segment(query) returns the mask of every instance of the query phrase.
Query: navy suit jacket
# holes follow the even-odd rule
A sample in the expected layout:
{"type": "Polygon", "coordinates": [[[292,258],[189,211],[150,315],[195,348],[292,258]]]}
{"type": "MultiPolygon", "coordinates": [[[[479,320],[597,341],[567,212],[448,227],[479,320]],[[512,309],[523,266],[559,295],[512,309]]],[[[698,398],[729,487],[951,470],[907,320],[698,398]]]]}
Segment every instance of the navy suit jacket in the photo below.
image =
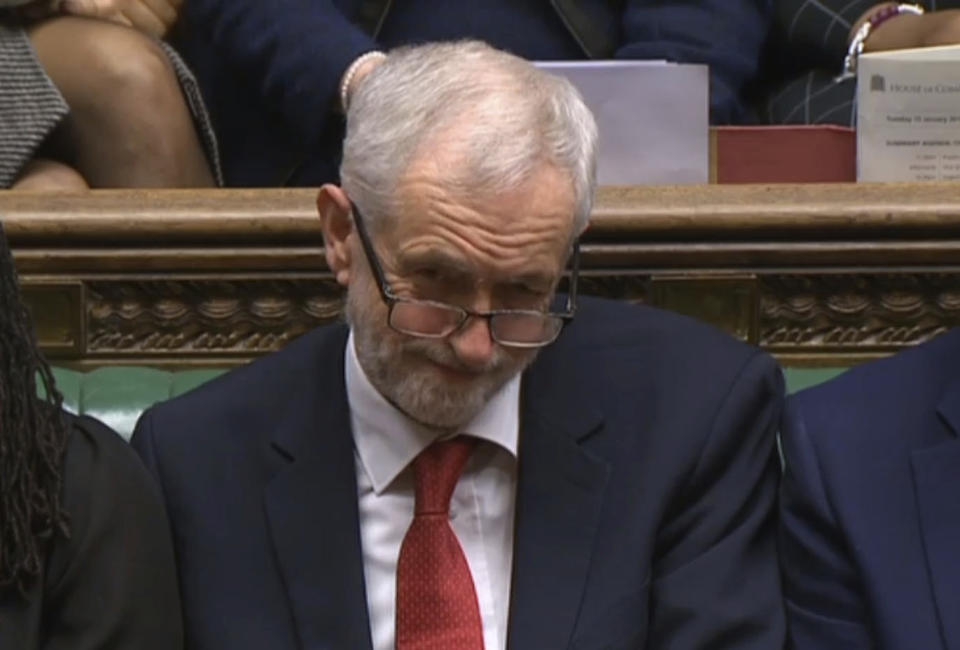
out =
{"type": "MultiPolygon", "coordinates": [[[[338,86],[343,72],[359,54],[379,47],[374,35],[359,27],[366,0],[192,0],[183,4],[175,45],[195,72],[217,132],[226,181],[229,186],[314,185],[336,180],[342,139],[342,117],[334,108],[339,102],[338,86]]],[[[527,58],[646,58],[710,64],[711,70],[711,120],[718,124],[742,121],[746,115],[740,96],[745,83],[756,75],[771,16],[771,0],[550,0],[550,19],[531,23],[525,39],[507,39],[516,26],[509,18],[485,21],[482,29],[471,28],[470,14],[484,13],[484,3],[463,3],[464,20],[455,23],[425,12],[410,33],[393,34],[386,46],[431,40],[473,37],[510,49],[527,58]],[[558,35],[570,41],[571,50],[558,46],[556,31],[564,32],[574,18],[592,25],[599,41],[614,44],[607,52],[567,33],[558,35]]],[[[400,3],[389,12],[403,11],[400,3]]]]}
{"type": "Polygon", "coordinates": [[[883,650],[960,649],[960,380],[960,330],[955,330],[915,349],[855,369],[827,384],[805,391],[789,399],[782,435],[787,470],[782,483],[781,544],[790,635],[794,648],[878,648],[883,650]]]}
{"type": "MultiPolygon", "coordinates": [[[[603,648],[779,649],[785,628],[775,547],[775,502],[779,470],[773,447],[782,394],[782,376],[770,356],[677,314],[586,298],[576,319],[523,375],[513,580],[508,631],[509,647],[518,649],[603,648]]],[[[184,610],[188,650],[369,649],[371,644],[361,555],[354,455],[343,368],[347,328],[340,324],[314,330],[282,350],[144,413],[132,441],[161,486],[172,525],[184,610]]]]}

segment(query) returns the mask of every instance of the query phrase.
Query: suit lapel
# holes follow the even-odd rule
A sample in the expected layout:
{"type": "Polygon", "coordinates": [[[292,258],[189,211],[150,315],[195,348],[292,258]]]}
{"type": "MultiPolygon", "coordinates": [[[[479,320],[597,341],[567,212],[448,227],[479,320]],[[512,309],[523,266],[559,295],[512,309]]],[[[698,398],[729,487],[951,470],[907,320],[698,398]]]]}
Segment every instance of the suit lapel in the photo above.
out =
{"type": "Polygon", "coordinates": [[[601,427],[600,415],[582,406],[584,398],[573,391],[567,396],[556,385],[549,388],[538,382],[536,373],[525,378],[519,449],[519,475],[516,508],[515,543],[508,640],[509,648],[559,648],[568,646],[583,596],[609,472],[608,464],[585,451],[578,443],[601,427]],[[548,409],[546,402],[548,395],[552,397],[548,409]]]}
{"type": "Polygon", "coordinates": [[[945,442],[912,453],[912,464],[921,528],[932,585],[947,648],[951,650],[960,650],[960,439],[956,438],[960,430],[960,383],[955,383],[947,391],[937,411],[950,430],[951,438],[945,442]]]}
{"type": "Polygon", "coordinates": [[[265,488],[265,506],[280,572],[286,586],[296,627],[304,650],[351,648],[370,650],[371,645],[360,540],[354,453],[343,373],[346,332],[345,327],[341,332],[325,338],[319,346],[314,376],[304,378],[296,395],[291,395],[268,454],[282,466],[265,488]]]}

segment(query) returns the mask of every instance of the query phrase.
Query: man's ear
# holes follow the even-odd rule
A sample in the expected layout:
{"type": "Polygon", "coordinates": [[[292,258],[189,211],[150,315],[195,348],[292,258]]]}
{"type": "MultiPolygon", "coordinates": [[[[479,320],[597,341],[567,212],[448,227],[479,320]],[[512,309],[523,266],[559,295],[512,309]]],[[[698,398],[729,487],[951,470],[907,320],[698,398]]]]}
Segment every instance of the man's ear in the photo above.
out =
{"type": "Polygon", "coordinates": [[[344,286],[349,285],[352,254],[351,239],[353,232],[350,201],[342,188],[332,184],[325,184],[320,189],[317,198],[317,207],[322,226],[326,260],[338,283],[344,286]]]}

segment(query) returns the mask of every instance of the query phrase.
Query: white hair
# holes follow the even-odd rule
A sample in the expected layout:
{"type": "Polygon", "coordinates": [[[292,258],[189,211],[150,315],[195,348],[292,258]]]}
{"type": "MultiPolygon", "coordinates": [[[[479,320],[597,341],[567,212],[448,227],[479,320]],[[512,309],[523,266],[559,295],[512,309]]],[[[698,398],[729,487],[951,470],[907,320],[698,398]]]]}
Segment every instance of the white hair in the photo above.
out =
{"type": "Polygon", "coordinates": [[[522,59],[479,42],[470,40],[397,48],[361,82],[351,97],[341,171],[342,187],[364,210],[372,224],[395,210],[394,193],[398,181],[416,156],[441,141],[442,146],[453,146],[465,163],[448,170],[441,182],[466,192],[503,192],[520,187],[545,163],[569,174],[574,197],[573,234],[578,233],[589,218],[594,195],[597,140],[597,124],[578,91],[567,80],[545,72],[522,59]]]}

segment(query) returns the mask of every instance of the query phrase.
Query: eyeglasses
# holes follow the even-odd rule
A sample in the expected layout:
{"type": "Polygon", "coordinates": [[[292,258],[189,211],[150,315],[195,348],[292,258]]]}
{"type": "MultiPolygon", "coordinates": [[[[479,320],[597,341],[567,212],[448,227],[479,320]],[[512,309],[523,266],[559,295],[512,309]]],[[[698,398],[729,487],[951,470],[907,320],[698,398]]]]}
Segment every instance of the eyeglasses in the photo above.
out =
{"type": "Polygon", "coordinates": [[[415,337],[440,339],[449,336],[461,328],[469,318],[482,318],[487,320],[492,339],[501,345],[517,348],[536,348],[550,344],[558,337],[565,323],[573,318],[576,312],[577,283],[579,272],[579,241],[574,239],[572,247],[569,289],[564,312],[549,312],[519,309],[500,309],[481,312],[441,302],[396,296],[389,284],[364,223],[364,219],[356,205],[351,202],[355,226],[368,262],[377,282],[382,299],[388,308],[388,325],[395,331],[415,337]]]}

